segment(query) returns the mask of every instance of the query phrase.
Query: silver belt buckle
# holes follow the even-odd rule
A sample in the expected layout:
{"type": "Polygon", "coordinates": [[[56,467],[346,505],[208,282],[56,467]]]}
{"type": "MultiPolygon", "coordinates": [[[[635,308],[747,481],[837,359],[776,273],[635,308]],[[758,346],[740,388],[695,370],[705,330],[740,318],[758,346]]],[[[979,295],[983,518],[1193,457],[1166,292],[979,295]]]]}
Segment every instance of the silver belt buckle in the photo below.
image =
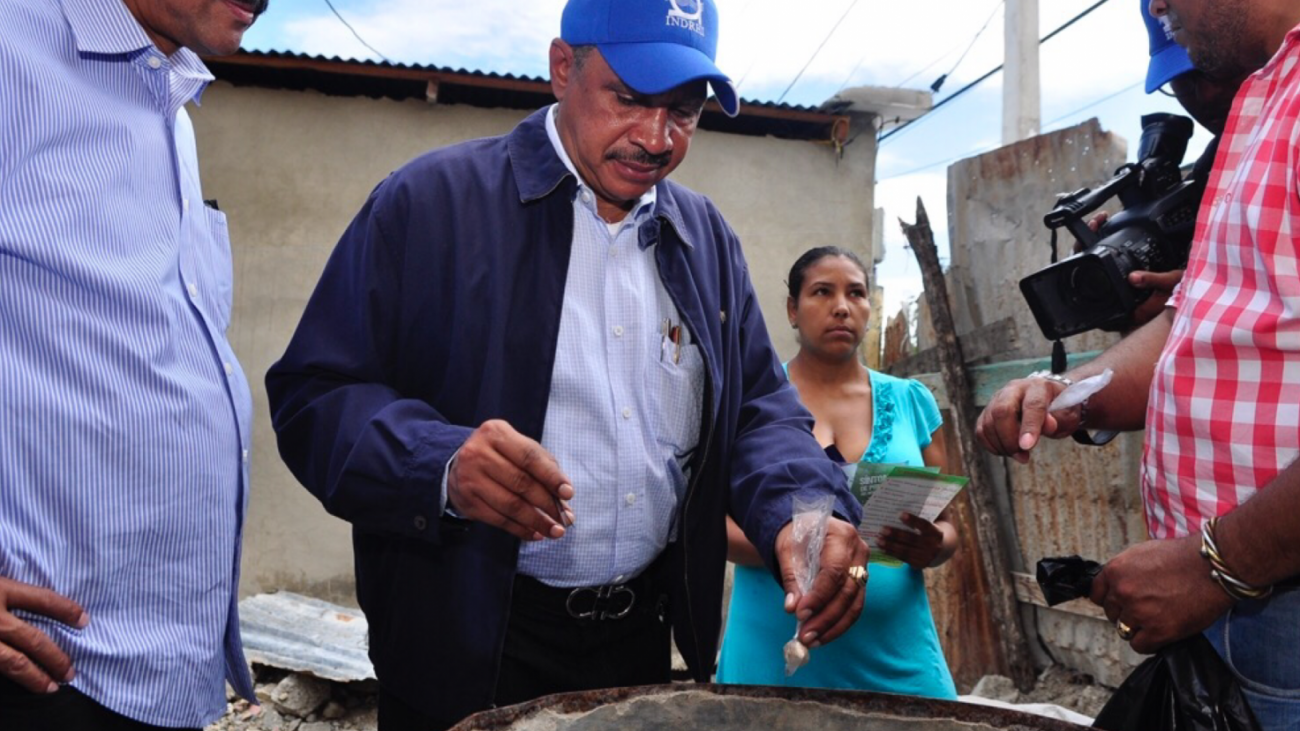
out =
{"type": "Polygon", "coordinates": [[[575,619],[594,620],[616,620],[621,619],[628,615],[636,602],[636,596],[634,591],[626,585],[607,585],[596,587],[581,587],[573,589],[566,598],[565,607],[568,614],[575,619]],[[584,611],[580,611],[574,607],[575,599],[588,593],[593,596],[591,609],[584,611]],[[611,612],[607,606],[616,597],[620,597],[627,594],[627,604],[620,609],[611,612]]]}

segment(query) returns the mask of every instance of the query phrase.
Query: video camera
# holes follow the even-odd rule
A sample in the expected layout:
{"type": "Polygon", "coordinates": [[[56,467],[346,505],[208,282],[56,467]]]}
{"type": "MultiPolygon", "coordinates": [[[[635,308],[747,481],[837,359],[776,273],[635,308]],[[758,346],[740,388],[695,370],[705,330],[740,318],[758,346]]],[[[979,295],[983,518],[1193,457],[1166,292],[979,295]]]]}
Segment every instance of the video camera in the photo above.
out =
{"type": "Polygon", "coordinates": [[[1206,181],[1201,176],[1184,180],[1179,168],[1194,128],[1190,118],[1163,113],[1143,116],[1137,162],[1120,167],[1112,179],[1094,191],[1086,188],[1059,197],[1055,208],[1043,218],[1055,238],[1056,229],[1064,226],[1082,243],[1083,251],[1021,279],[1020,287],[1043,334],[1052,341],[1097,328],[1115,332],[1131,326],[1133,312],[1152,292],[1129,285],[1128,274],[1139,270],[1162,272],[1185,266],[1206,181]],[[1084,219],[1117,194],[1124,208],[1094,233],[1084,219]]]}

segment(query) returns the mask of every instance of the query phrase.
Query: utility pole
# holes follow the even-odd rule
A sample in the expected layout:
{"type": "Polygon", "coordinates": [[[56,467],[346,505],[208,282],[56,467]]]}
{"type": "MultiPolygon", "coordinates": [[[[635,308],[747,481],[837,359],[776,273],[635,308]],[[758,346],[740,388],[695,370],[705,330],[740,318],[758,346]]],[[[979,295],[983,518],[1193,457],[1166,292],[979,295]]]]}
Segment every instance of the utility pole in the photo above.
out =
{"type": "Polygon", "coordinates": [[[1039,134],[1041,120],[1039,58],[1039,23],[1038,0],[1005,0],[1005,45],[1002,143],[1007,145],[1039,134]]]}

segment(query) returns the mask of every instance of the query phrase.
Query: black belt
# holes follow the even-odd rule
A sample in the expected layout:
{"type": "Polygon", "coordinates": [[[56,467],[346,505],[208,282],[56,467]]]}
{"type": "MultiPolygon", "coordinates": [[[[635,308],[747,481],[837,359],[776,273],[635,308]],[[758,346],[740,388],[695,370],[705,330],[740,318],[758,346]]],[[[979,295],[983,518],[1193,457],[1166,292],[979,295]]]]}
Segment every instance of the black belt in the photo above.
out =
{"type": "Polygon", "coordinates": [[[666,604],[664,596],[654,586],[646,572],[624,583],[596,586],[572,587],[553,587],[521,573],[515,576],[512,602],[525,604],[558,617],[564,617],[583,622],[618,620],[646,612],[662,613],[666,604]]]}

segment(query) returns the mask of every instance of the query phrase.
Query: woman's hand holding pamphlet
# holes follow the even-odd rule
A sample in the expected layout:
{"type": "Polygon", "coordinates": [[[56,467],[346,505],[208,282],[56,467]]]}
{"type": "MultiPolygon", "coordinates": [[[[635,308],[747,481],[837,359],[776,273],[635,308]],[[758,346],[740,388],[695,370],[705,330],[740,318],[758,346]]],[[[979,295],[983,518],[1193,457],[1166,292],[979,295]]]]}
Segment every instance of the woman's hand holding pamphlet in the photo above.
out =
{"type": "Polygon", "coordinates": [[[961,491],[968,481],[965,477],[943,475],[935,468],[869,463],[844,464],[849,480],[850,489],[863,505],[863,517],[858,529],[859,535],[871,547],[870,562],[891,566],[904,566],[904,562],[880,549],[878,538],[883,528],[903,531],[916,532],[901,520],[901,514],[910,513],[930,522],[935,521],[956,495],[961,491]]]}

